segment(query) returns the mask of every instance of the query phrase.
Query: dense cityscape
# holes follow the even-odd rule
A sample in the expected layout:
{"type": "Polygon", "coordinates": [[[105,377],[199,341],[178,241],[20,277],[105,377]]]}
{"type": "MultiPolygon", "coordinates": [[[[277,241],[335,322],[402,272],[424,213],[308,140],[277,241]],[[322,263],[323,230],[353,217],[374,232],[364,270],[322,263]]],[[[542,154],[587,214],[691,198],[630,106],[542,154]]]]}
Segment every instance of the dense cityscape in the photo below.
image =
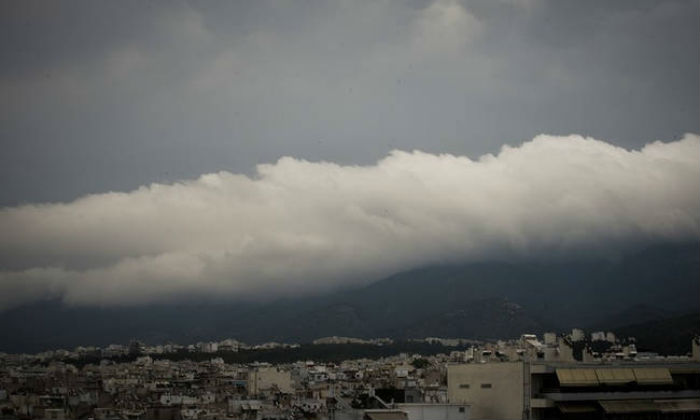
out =
{"type": "Polygon", "coordinates": [[[227,419],[392,419],[569,418],[697,418],[700,414],[700,338],[694,338],[685,355],[666,356],[637,350],[634,337],[618,338],[611,332],[586,332],[576,328],[568,334],[523,334],[520,339],[489,342],[435,337],[411,341],[415,344],[430,346],[432,354],[400,353],[375,359],[357,358],[333,362],[305,360],[274,364],[265,361],[226,363],[230,357],[245,353],[264,360],[275,349],[285,352],[317,346],[335,354],[344,346],[390,347],[400,344],[386,338],[368,340],[348,337],[325,337],[305,345],[272,342],[250,346],[232,339],[184,345],[147,345],[135,340],[128,344],[49,351],[33,354],[0,354],[0,412],[3,419],[227,419]]]}

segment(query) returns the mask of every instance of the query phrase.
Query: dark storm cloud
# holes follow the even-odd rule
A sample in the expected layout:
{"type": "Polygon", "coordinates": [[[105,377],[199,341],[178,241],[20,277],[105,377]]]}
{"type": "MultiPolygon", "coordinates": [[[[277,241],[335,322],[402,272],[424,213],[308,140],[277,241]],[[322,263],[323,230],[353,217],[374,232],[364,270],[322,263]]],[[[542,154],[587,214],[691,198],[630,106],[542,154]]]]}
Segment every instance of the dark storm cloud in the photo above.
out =
{"type": "Polygon", "coordinates": [[[137,2],[3,2],[0,17],[0,84],[1,204],[72,199],[85,193],[130,189],[152,181],[167,182],[218,170],[251,173],[255,165],[287,155],[314,160],[323,159],[346,164],[374,162],[393,148],[476,155],[497,150],[503,143],[516,144],[541,132],[592,135],[626,147],[639,147],[656,139],[679,138],[683,132],[698,132],[698,3],[693,1],[497,1],[459,2],[442,0],[431,2],[266,2],[149,3],[137,2]]]}

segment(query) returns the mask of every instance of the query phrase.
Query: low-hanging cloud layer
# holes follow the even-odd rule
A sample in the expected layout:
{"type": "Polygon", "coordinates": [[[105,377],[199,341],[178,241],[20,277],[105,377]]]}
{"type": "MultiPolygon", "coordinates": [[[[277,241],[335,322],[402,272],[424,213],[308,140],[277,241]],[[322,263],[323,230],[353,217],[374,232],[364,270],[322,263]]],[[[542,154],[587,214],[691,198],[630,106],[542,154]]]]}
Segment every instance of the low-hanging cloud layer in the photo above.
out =
{"type": "Polygon", "coordinates": [[[0,310],[38,300],[58,298],[69,304],[137,304],[195,297],[238,298],[264,298],[315,292],[364,283],[399,270],[439,262],[552,256],[569,258],[589,252],[606,253],[634,244],[668,241],[698,240],[700,232],[700,137],[689,133],[679,141],[650,143],[640,150],[627,150],[602,141],[573,135],[565,137],[540,136],[517,147],[505,147],[496,155],[486,154],[475,161],[465,156],[395,151],[372,166],[343,166],[326,162],[311,162],[285,157],[273,164],[259,165],[253,178],[224,171],[169,185],[153,184],[127,193],[113,192],[86,196],[70,203],[25,205],[0,209],[0,310]]]}

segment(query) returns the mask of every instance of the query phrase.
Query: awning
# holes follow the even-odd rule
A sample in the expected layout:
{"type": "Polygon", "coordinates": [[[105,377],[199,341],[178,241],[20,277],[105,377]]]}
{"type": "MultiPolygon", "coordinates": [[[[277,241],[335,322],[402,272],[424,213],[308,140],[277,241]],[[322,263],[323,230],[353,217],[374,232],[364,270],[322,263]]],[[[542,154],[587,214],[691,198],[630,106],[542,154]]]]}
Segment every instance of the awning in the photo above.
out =
{"type": "Polygon", "coordinates": [[[655,385],[672,384],[673,380],[670,373],[668,368],[633,368],[634,375],[638,384],[649,385],[655,385]]]}
{"type": "Polygon", "coordinates": [[[656,400],[655,402],[660,411],[665,413],[674,412],[693,412],[697,413],[700,412],[700,400],[692,399],[674,399],[672,400],[656,400]]]}
{"type": "Polygon", "coordinates": [[[630,368],[599,368],[594,370],[599,380],[600,384],[613,385],[622,385],[633,382],[636,380],[633,370],[630,368]]]}
{"type": "Polygon", "coordinates": [[[556,404],[557,408],[561,411],[562,414],[572,414],[589,413],[596,412],[597,408],[593,404],[587,403],[560,402],[556,404]]]}
{"type": "Polygon", "coordinates": [[[669,368],[669,371],[673,374],[700,374],[700,367],[680,366],[674,366],[669,368]]]}
{"type": "Polygon", "coordinates": [[[615,413],[619,414],[628,413],[632,413],[655,412],[660,410],[653,400],[601,400],[603,401],[598,401],[606,413],[612,414],[615,413]]]}
{"type": "Polygon", "coordinates": [[[581,369],[557,368],[556,372],[560,385],[564,387],[571,386],[595,386],[600,385],[594,369],[581,369]]]}

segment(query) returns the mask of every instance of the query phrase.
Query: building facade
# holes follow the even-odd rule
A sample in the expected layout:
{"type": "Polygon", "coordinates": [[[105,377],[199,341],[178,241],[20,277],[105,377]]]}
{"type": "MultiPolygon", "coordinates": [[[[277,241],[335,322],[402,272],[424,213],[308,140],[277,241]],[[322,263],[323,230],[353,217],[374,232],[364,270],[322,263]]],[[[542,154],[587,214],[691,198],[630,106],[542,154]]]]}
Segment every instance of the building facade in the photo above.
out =
{"type": "Polygon", "coordinates": [[[630,362],[607,364],[592,364],[561,362],[539,362],[518,361],[508,362],[457,364],[448,366],[448,395],[450,403],[471,404],[471,418],[509,420],[524,419],[700,419],[700,363],[681,362],[677,363],[652,363],[630,362]]]}

